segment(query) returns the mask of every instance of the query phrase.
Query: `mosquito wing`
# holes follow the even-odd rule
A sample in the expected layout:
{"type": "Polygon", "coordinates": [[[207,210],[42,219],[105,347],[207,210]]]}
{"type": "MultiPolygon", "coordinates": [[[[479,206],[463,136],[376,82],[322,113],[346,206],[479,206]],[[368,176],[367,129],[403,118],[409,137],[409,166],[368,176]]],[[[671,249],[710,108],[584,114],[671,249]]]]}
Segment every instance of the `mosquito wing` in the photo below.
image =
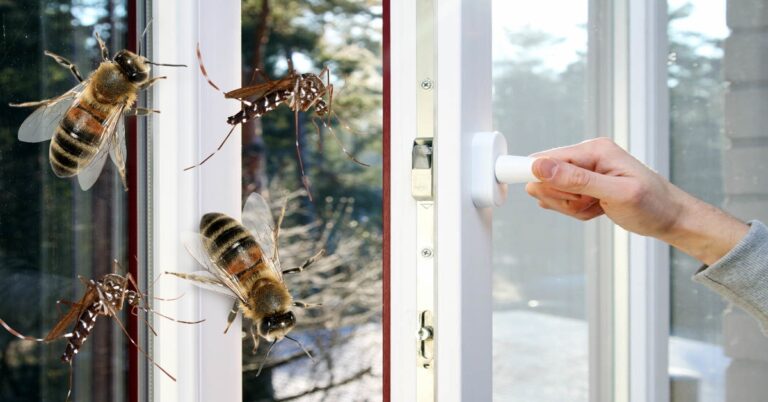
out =
{"type": "MultiPolygon", "coordinates": [[[[204,238],[199,233],[185,232],[182,237],[185,246],[190,254],[199,264],[203,266],[210,276],[212,276],[219,285],[224,287],[230,292],[230,296],[240,300],[241,302],[246,303],[246,295],[244,290],[240,285],[236,277],[227,272],[225,269],[221,268],[213,261],[205,250],[204,243],[204,238]]],[[[203,280],[196,280],[196,283],[203,283],[203,280]]],[[[209,285],[215,285],[214,281],[209,282],[209,285]]]]}
{"type": "MultiPolygon", "coordinates": [[[[18,139],[23,142],[34,143],[50,140],[64,115],[86,86],[87,80],[58,97],[52,99],[41,104],[31,115],[27,117],[21,125],[18,132],[18,139]]],[[[36,102],[24,103],[12,106],[24,107],[28,105],[36,104],[36,102]]]]}
{"type": "Polygon", "coordinates": [[[54,327],[46,336],[43,340],[47,341],[51,341],[59,338],[63,336],[65,331],[70,327],[72,322],[80,316],[84,309],[91,305],[97,300],[98,294],[95,288],[89,286],[87,289],[85,294],[78,303],[70,307],[70,308],[66,315],[60,319],[54,327]]]}
{"type": "MultiPolygon", "coordinates": [[[[84,162],[84,166],[79,166],[80,171],[78,175],[78,181],[82,190],[86,190],[90,189],[99,177],[103,169],[107,155],[109,155],[116,142],[120,140],[115,137],[122,135],[124,138],[124,124],[123,115],[124,107],[116,107],[105,119],[105,130],[102,135],[104,136],[97,152],[93,157],[84,162]]],[[[121,173],[121,178],[123,173],[118,165],[118,169],[121,173]]]]}
{"type": "Polygon", "coordinates": [[[233,90],[225,93],[225,97],[227,98],[243,100],[251,98],[260,98],[274,91],[284,89],[293,89],[293,83],[295,79],[294,75],[290,75],[281,79],[244,87],[233,90]]]}

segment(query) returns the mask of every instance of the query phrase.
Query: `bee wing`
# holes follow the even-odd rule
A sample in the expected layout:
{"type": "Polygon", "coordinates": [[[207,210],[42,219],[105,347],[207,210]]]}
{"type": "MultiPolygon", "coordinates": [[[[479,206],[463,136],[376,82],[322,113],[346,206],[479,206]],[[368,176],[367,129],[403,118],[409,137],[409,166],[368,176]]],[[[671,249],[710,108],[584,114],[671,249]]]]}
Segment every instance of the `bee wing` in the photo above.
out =
{"type": "Polygon", "coordinates": [[[125,128],[124,119],[120,118],[117,124],[116,134],[113,138],[113,141],[109,148],[110,149],[109,154],[112,161],[116,167],[123,183],[124,186],[127,190],[127,186],[125,168],[127,152],[125,137],[125,128]]]}
{"type": "Polygon", "coordinates": [[[237,278],[218,266],[210,257],[205,250],[203,237],[199,233],[189,232],[185,232],[182,236],[184,244],[190,254],[199,264],[203,266],[208,273],[215,278],[218,283],[229,291],[229,295],[238,299],[242,302],[246,304],[246,295],[244,289],[241,287],[237,278]]]}
{"type": "Polygon", "coordinates": [[[18,133],[18,139],[23,142],[34,143],[49,140],[54,134],[57,127],[65,113],[82,92],[88,81],[84,81],[62,95],[47,102],[40,106],[29,116],[24,121],[20,127],[18,133]]]}
{"type": "MultiPolygon", "coordinates": [[[[124,138],[124,126],[123,115],[124,107],[121,106],[112,111],[105,120],[105,124],[106,128],[103,134],[105,137],[102,141],[97,153],[82,166],[78,177],[78,181],[82,190],[88,190],[96,181],[100,175],[104,165],[107,156],[111,151],[117,140],[115,137],[122,135],[124,138]]],[[[119,170],[122,178],[123,170],[119,170]]],[[[118,165],[118,170],[122,167],[118,165]]]]}
{"type": "Polygon", "coordinates": [[[195,285],[203,289],[209,290],[229,297],[235,299],[236,297],[227,287],[220,282],[218,278],[213,275],[210,271],[204,270],[200,270],[189,274],[185,273],[168,272],[169,274],[195,282],[195,285]]]}
{"type": "Polygon", "coordinates": [[[262,250],[270,259],[274,257],[275,245],[275,222],[270,207],[264,198],[257,193],[252,193],[248,198],[243,208],[242,217],[242,223],[251,233],[255,238],[262,250]]]}

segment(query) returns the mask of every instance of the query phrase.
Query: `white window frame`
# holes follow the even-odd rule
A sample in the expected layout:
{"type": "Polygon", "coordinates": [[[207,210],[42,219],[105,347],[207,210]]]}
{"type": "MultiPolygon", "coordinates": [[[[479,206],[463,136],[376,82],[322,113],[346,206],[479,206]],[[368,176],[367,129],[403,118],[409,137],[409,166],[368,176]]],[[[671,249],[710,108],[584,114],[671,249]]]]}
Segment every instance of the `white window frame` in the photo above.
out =
{"type": "MultiPolygon", "coordinates": [[[[435,181],[437,222],[435,256],[437,261],[436,298],[436,401],[490,401],[492,396],[491,243],[491,209],[476,210],[470,195],[470,146],[473,132],[491,131],[491,4],[489,0],[436,0],[436,77],[433,82],[436,93],[435,181]]],[[[416,264],[420,254],[416,240],[416,203],[411,194],[411,147],[417,135],[416,94],[424,77],[416,77],[416,4],[407,0],[391,0],[391,16],[391,162],[391,276],[392,283],[390,348],[391,352],[391,401],[416,401],[417,344],[415,335],[418,327],[416,303],[416,264]]]]}
{"type": "MultiPolygon", "coordinates": [[[[158,73],[169,77],[156,85],[151,94],[153,107],[162,110],[149,121],[150,144],[149,183],[150,188],[148,258],[153,277],[165,271],[191,272],[201,270],[182,245],[181,232],[196,231],[202,214],[216,210],[239,218],[241,205],[241,148],[238,128],[223,148],[201,168],[185,172],[182,168],[194,164],[216,147],[229,129],[224,117],[237,110],[237,106],[212,89],[201,76],[195,54],[195,47],[199,41],[205,59],[208,73],[223,88],[239,87],[241,74],[241,13],[239,0],[212,1],[200,0],[159,0],[151,2],[152,39],[150,56],[159,62],[187,64],[187,68],[156,67],[158,73]]],[[[148,394],[151,401],[238,401],[242,399],[241,342],[240,317],[227,334],[223,334],[232,301],[224,296],[202,291],[181,280],[163,277],[152,290],[159,296],[171,297],[182,294],[184,298],[175,302],[156,302],[164,314],[181,319],[206,319],[202,325],[184,325],[156,318],[152,322],[159,335],[150,339],[153,359],[177,377],[175,383],[149,364],[148,394]]]]}
{"type": "MultiPolygon", "coordinates": [[[[491,400],[490,229],[491,211],[476,211],[469,197],[468,142],[472,132],[490,130],[490,28],[490,1],[447,0],[437,2],[437,137],[435,141],[437,209],[437,392],[439,401],[491,400]]],[[[669,247],[654,240],[628,233],[604,220],[589,224],[601,247],[589,265],[587,289],[590,333],[590,401],[669,401],[669,377],[667,371],[669,304],[669,247]]],[[[666,2],[638,0],[594,0],[590,2],[590,24],[600,28],[590,31],[591,98],[592,103],[589,127],[596,133],[609,136],[663,175],[668,175],[668,132],[666,74],[666,2]]],[[[392,77],[391,194],[392,215],[391,276],[398,296],[391,299],[392,400],[415,400],[416,323],[415,280],[416,261],[415,204],[410,192],[410,150],[416,134],[416,88],[421,78],[415,75],[416,8],[409,2],[392,0],[391,45],[392,77]]]]}

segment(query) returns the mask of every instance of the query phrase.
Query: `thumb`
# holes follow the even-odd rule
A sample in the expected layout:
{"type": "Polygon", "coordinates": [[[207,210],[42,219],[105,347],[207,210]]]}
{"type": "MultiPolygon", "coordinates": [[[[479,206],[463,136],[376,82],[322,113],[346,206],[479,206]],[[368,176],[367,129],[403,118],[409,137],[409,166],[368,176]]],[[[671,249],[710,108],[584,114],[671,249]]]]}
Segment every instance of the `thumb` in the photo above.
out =
{"type": "Polygon", "coordinates": [[[618,178],[597,173],[560,160],[545,157],[536,159],[533,164],[532,169],[533,173],[543,182],[552,186],[559,190],[576,194],[582,194],[594,197],[598,199],[609,198],[613,195],[620,194],[621,186],[618,178]]]}

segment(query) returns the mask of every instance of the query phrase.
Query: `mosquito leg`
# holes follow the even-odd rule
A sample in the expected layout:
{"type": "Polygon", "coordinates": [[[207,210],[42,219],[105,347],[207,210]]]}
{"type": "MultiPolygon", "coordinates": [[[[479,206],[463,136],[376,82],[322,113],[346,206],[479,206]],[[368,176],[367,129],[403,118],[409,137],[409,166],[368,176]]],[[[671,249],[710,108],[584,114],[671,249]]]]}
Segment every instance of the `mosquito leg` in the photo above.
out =
{"type": "Polygon", "coordinates": [[[254,68],[249,85],[253,85],[254,82],[257,76],[257,75],[265,82],[273,81],[259,68],[254,68]]]}
{"type": "Polygon", "coordinates": [[[283,275],[303,272],[304,270],[313,264],[318,260],[325,255],[325,250],[321,249],[318,253],[308,259],[303,263],[300,266],[284,270],[282,272],[283,275]]]}
{"type": "Polygon", "coordinates": [[[234,131],[238,124],[234,124],[228,133],[215,151],[196,164],[183,169],[185,171],[187,171],[196,167],[200,166],[206,162],[212,157],[224,146],[226,142],[234,131]]]}
{"type": "Polygon", "coordinates": [[[79,83],[84,81],[79,71],[77,66],[67,59],[52,52],[45,50],[44,54],[52,58],[59,64],[66,68],[68,68],[78,81],[79,83]]]}
{"type": "Polygon", "coordinates": [[[228,315],[227,324],[225,329],[224,332],[226,334],[230,328],[236,317],[239,310],[239,301],[235,299],[233,306],[228,315]]]}
{"type": "Polygon", "coordinates": [[[171,379],[175,382],[176,378],[173,376],[148,355],[138,344],[130,335],[125,327],[117,315],[117,313],[108,302],[105,305],[109,311],[112,319],[117,323],[121,330],[124,334],[129,340],[131,344],[135,347],[155,366],[171,379]]]}
{"type": "Polygon", "coordinates": [[[147,306],[135,306],[138,308],[146,312],[154,314],[160,317],[165,318],[171,321],[184,324],[196,324],[201,323],[205,321],[205,319],[194,321],[189,321],[176,319],[158,312],[147,306]]]}
{"type": "MultiPolygon", "coordinates": [[[[154,336],[158,336],[158,334],[153,326],[149,323],[147,319],[143,317],[141,317],[144,322],[153,334],[154,336]]],[[[139,316],[138,314],[138,310],[141,309],[145,311],[147,309],[143,309],[139,306],[133,306],[131,310],[131,314],[137,317],[139,316]]]]}
{"type": "Polygon", "coordinates": [[[0,325],[1,325],[10,333],[20,339],[25,340],[29,340],[39,342],[45,342],[45,340],[41,338],[36,338],[27,336],[20,333],[8,325],[4,320],[0,319],[0,325]]]}
{"type": "Polygon", "coordinates": [[[301,181],[307,191],[308,197],[311,202],[313,200],[309,180],[305,173],[303,162],[301,155],[300,141],[299,132],[299,114],[298,109],[294,112],[295,139],[296,151],[300,169],[301,181]]]}
{"type": "Polygon", "coordinates": [[[218,91],[223,93],[223,92],[210,78],[207,72],[202,59],[202,56],[199,43],[198,42],[196,50],[196,54],[198,59],[199,65],[201,72],[206,79],[209,85],[211,86],[218,91]]]}
{"type": "Polygon", "coordinates": [[[323,120],[323,124],[328,130],[334,139],[348,158],[357,164],[366,167],[370,167],[370,165],[360,161],[353,155],[348,151],[342,142],[338,137],[332,127],[328,125],[323,120]]]}
{"type": "Polygon", "coordinates": [[[98,33],[99,32],[94,32],[95,36],[100,48],[101,53],[102,61],[109,61],[109,55],[108,50],[105,43],[101,37],[98,33]]]}

